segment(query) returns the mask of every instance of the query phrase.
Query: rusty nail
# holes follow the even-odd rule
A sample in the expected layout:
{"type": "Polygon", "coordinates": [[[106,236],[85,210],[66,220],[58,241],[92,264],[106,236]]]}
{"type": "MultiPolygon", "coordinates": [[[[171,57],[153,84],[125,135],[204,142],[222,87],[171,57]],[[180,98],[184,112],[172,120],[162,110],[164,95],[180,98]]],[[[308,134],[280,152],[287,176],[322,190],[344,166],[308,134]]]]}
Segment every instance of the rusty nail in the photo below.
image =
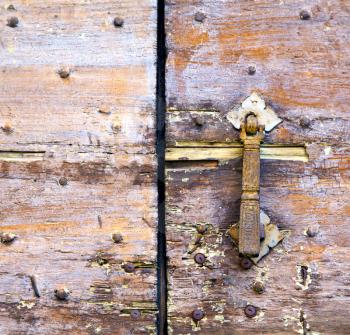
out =
{"type": "Polygon", "coordinates": [[[68,182],[67,178],[63,177],[59,178],[59,181],[58,181],[61,186],[65,186],[69,183],[68,182]]]}
{"type": "Polygon", "coordinates": [[[253,289],[256,293],[261,294],[265,291],[265,287],[263,283],[259,281],[255,282],[253,285],[253,289]]]}
{"type": "Polygon", "coordinates": [[[1,128],[3,132],[7,133],[5,134],[9,134],[13,133],[14,129],[13,131],[12,125],[8,122],[6,122],[1,128]]]}
{"type": "Polygon", "coordinates": [[[5,244],[9,244],[13,242],[17,237],[18,236],[12,233],[0,233],[0,238],[1,242],[5,244]]]}
{"type": "Polygon", "coordinates": [[[68,78],[70,75],[70,69],[68,68],[63,68],[59,69],[57,73],[58,73],[61,78],[64,79],[68,78]]]}
{"type": "Polygon", "coordinates": [[[194,20],[198,22],[203,22],[205,20],[206,16],[204,13],[198,12],[197,12],[194,17],[194,20]]]}
{"type": "Polygon", "coordinates": [[[196,126],[201,127],[205,124],[205,121],[203,117],[199,116],[198,116],[193,119],[196,126]]]}
{"type": "Polygon", "coordinates": [[[13,4],[11,4],[7,6],[7,10],[11,11],[15,11],[16,10],[13,4]]]}
{"type": "Polygon", "coordinates": [[[141,312],[138,310],[131,310],[130,313],[131,318],[135,319],[139,319],[141,316],[141,312]]]}
{"type": "Polygon", "coordinates": [[[241,258],[241,259],[239,263],[241,267],[242,268],[246,270],[250,269],[253,265],[253,262],[248,258],[245,257],[241,258]]]}
{"type": "Polygon", "coordinates": [[[30,278],[31,283],[34,293],[36,297],[40,298],[40,293],[38,289],[36,277],[35,275],[31,275],[30,278]]]}
{"type": "Polygon", "coordinates": [[[206,259],[206,256],[205,255],[201,253],[197,253],[194,257],[195,262],[201,265],[205,263],[206,259]]]}
{"type": "Polygon", "coordinates": [[[309,128],[311,124],[311,123],[310,119],[306,118],[307,117],[302,117],[299,122],[300,126],[304,128],[309,128]]]}
{"type": "Polygon", "coordinates": [[[127,262],[129,263],[125,263],[123,266],[124,271],[128,273],[131,273],[135,271],[135,265],[133,263],[127,262]]]}
{"type": "Polygon", "coordinates": [[[197,309],[193,311],[192,314],[192,319],[195,321],[199,321],[204,318],[205,315],[203,311],[199,309],[197,309]]]}
{"type": "Polygon", "coordinates": [[[308,227],[307,231],[306,232],[307,236],[310,237],[314,237],[318,234],[319,230],[317,226],[311,226],[313,227],[308,227]]]}
{"type": "Polygon", "coordinates": [[[122,27],[124,24],[124,20],[122,19],[123,18],[115,17],[113,21],[114,26],[117,27],[122,27]]]}
{"type": "Polygon", "coordinates": [[[257,308],[255,306],[251,305],[247,305],[244,310],[245,315],[250,318],[252,318],[256,316],[257,314],[257,308]]]}
{"type": "Polygon", "coordinates": [[[12,28],[14,28],[18,26],[19,21],[17,17],[11,17],[7,19],[7,26],[8,26],[12,28]]]}
{"type": "Polygon", "coordinates": [[[310,13],[308,11],[304,10],[302,10],[299,14],[301,20],[309,20],[311,17],[310,13]]]}
{"type": "Polygon", "coordinates": [[[206,232],[207,228],[205,225],[201,225],[196,227],[198,233],[200,234],[204,234],[206,232]]]}
{"type": "Polygon", "coordinates": [[[248,74],[250,75],[254,75],[256,72],[256,67],[254,66],[249,66],[248,69],[248,74]]]}
{"type": "Polygon", "coordinates": [[[122,235],[119,233],[116,233],[112,234],[112,240],[116,243],[121,243],[123,239],[122,235]]]}
{"type": "Polygon", "coordinates": [[[69,296],[71,293],[71,291],[67,288],[63,286],[61,287],[59,287],[54,290],[55,297],[59,300],[67,300],[69,296]]]}

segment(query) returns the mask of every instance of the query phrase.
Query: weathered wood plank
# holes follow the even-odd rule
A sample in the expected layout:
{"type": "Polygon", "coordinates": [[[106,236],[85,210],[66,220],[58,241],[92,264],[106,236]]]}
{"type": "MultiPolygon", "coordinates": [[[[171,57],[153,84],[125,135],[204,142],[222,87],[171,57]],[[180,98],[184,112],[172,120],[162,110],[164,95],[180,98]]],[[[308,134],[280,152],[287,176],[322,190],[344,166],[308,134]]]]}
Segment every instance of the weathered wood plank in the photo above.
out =
{"type": "Polygon", "coordinates": [[[228,226],[238,221],[241,190],[241,159],[237,158],[220,165],[216,168],[196,168],[178,169],[169,162],[167,173],[167,231],[169,266],[169,333],[180,334],[200,332],[206,334],[218,333],[223,334],[248,334],[258,332],[265,334],[297,333],[301,331],[300,311],[304,312],[312,334],[346,334],[349,324],[346,315],[348,288],[347,274],[349,267],[347,258],[350,238],[348,231],[349,221],[348,191],[349,187],[349,149],[336,149],[330,154],[309,162],[287,162],[276,160],[263,160],[261,172],[261,207],[280,228],[291,230],[291,235],[255,267],[249,270],[242,270],[239,266],[238,252],[227,235],[228,226]],[[250,321],[242,311],[248,302],[260,308],[258,316],[250,321]],[[197,235],[196,227],[203,224],[207,226],[201,245],[193,252],[194,243],[197,235]],[[207,316],[196,325],[191,319],[191,312],[197,308],[201,308],[207,316]],[[254,292],[252,287],[255,281],[263,281],[266,291],[261,295],[254,292]],[[197,253],[202,253],[208,258],[204,266],[196,264],[193,257],[197,253]],[[313,238],[307,236],[306,229],[319,226],[319,233],[313,238]],[[304,284],[299,273],[302,265],[307,267],[307,277],[304,284]]]}
{"type": "Polygon", "coordinates": [[[349,54],[349,38],[350,8],[348,2],[339,0],[325,1],[230,1],[167,1],[167,41],[169,53],[167,67],[167,138],[168,150],[167,175],[167,231],[169,266],[169,332],[175,335],[200,333],[205,334],[348,334],[349,324],[347,314],[349,283],[346,275],[349,270],[349,215],[348,194],[350,186],[349,143],[349,113],[348,104],[350,71],[349,54]],[[239,148],[231,145],[238,142],[239,134],[226,119],[226,114],[254,91],[258,92],[284,121],[264,139],[266,143],[280,146],[284,150],[290,145],[298,147],[305,145],[308,161],[267,159],[261,161],[261,207],[279,227],[291,231],[290,235],[256,266],[247,271],[240,268],[238,254],[227,234],[227,229],[239,219],[242,165],[239,148]],[[244,313],[244,308],[248,303],[258,307],[258,315],[250,320],[244,313]],[[205,312],[204,318],[197,323],[192,320],[191,314],[196,308],[205,312]],[[207,228],[196,249],[197,227],[204,224],[207,228]],[[208,258],[202,267],[194,261],[195,253],[202,253],[208,258]],[[253,290],[255,282],[262,282],[266,290],[262,295],[253,290]],[[301,10],[309,12],[309,19],[300,19],[301,10]]]}
{"type": "Polygon", "coordinates": [[[211,108],[226,112],[238,100],[247,96],[256,89],[268,98],[280,117],[303,115],[310,117],[330,116],[349,118],[347,111],[349,88],[350,65],[348,61],[349,53],[348,44],[350,7],[346,1],[338,0],[328,1],[324,0],[292,1],[285,2],[261,0],[257,1],[199,1],[170,1],[167,7],[167,42],[169,51],[167,71],[167,91],[169,106],[187,109],[211,108]],[[311,16],[310,20],[301,20],[299,16],[302,9],[308,10],[311,16]],[[200,12],[207,16],[202,22],[195,21],[195,15],[200,12]],[[255,66],[257,72],[253,75],[249,75],[248,70],[249,66],[255,66]]]}
{"type": "Polygon", "coordinates": [[[13,3],[16,10],[7,9],[8,3],[3,3],[0,10],[1,44],[0,59],[2,90],[0,95],[0,187],[2,192],[0,210],[0,232],[14,232],[18,237],[12,244],[0,244],[0,333],[6,335],[34,334],[38,335],[73,334],[154,334],[156,330],[156,242],[157,208],[155,143],[155,85],[156,1],[121,1],[116,4],[108,0],[88,1],[23,1],[13,3]],[[60,284],[72,291],[67,301],[58,301],[53,292],[60,284]],[[6,27],[7,17],[17,16],[20,22],[16,28],[6,27]],[[40,297],[35,297],[30,275],[35,275],[40,297]],[[123,27],[114,27],[113,20],[117,16],[124,20],[123,27]],[[58,72],[61,68],[70,70],[69,78],[61,78],[58,72]],[[114,243],[111,235],[115,233],[122,234],[122,243],[114,243]]]}

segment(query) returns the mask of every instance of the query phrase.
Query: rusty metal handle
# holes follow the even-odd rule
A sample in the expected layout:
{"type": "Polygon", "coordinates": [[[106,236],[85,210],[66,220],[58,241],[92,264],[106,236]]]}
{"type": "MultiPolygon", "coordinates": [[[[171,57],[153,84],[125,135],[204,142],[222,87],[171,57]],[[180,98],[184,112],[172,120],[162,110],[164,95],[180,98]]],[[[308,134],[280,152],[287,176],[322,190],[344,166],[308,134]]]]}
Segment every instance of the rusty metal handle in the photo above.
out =
{"type": "Polygon", "coordinates": [[[239,226],[239,250],[240,254],[250,257],[255,257],[259,255],[260,247],[260,239],[263,238],[263,229],[260,224],[260,208],[259,199],[260,177],[260,144],[264,137],[264,131],[263,127],[258,125],[257,117],[253,114],[249,114],[246,119],[246,122],[241,124],[241,139],[243,143],[243,161],[242,184],[242,189],[239,226]]]}

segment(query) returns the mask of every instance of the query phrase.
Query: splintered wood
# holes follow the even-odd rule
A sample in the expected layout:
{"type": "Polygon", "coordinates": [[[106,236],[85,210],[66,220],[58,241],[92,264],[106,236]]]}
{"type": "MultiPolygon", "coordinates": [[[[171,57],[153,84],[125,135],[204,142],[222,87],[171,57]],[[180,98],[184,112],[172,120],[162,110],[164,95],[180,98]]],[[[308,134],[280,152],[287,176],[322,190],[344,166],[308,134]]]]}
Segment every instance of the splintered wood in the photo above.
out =
{"type": "Polygon", "coordinates": [[[13,3],[2,1],[0,10],[1,44],[0,59],[2,88],[0,95],[0,232],[17,234],[13,242],[0,244],[0,334],[5,335],[67,335],[156,334],[156,243],[157,209],[155,144],[156,19],[157,13],[156,0],[91,1],[20,0],[13,3]],[[9,17],[18,17],[18,23],[14,28],[6,23],[9,17]],[[114,25],[114,17],[121,17],[124,22],[119,28],[114,25]],[[116,244],[111,234],[120,234],[123,240],[116,244]]]}
{"type": "MultiPolygon", "coordinates": [[[[350,114],[349,110],[350,82],[349,44],[350,26],[350,3],[341,0],[299,1],[223,1],[204,0],[200,1],[168,1],[166,7],[166,28],[168,52],[167,73],[167,225],[169,312],[169,333],[174,335],[195,334],[276,334],[349,335],[350,321],[348,317],[350,256],[350,213],[349,200],[350,178],[350,114]],[[239,221],[239,214],[242,180],[242,146],[238,145],[239,133],[226,118],[233,107],[239,104],[253,92],[257,92],[284,122],[265,135],[265,143],[261,148],[260,207],[271,218],[271,228],[276,226],[290,234],[256,265],[247,270],[241,269],[237,249],[227,235],[228,228],[239,221]],[[197,226],[208,227],[196,246],[197,226]],[[196,263],[194,257],[198,252],[206,258],[204,265],[196,263]],[[200,310],[202,318],[194,318],[200,310]]],[[[271,234],[265,249],[275,244],[276,234],[271,234]]]]}

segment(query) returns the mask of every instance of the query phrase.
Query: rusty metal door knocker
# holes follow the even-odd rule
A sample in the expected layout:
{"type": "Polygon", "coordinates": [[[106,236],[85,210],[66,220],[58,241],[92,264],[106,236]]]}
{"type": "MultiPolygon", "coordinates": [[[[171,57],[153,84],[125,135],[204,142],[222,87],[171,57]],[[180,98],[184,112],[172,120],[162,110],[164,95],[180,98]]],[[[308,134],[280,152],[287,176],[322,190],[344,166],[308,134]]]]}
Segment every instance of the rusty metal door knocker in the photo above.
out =
{"type": "MultiPolygon", "coordinates": [[[[232,239],[238,242],[239,253],[243,256],[251,258],[261,256],[261,242],[265,237],[265,226],[269,219],[266,214],[262,213],[260,209],[260,199],[259,195],[260,183],[260,148],[265,136],[265,131],[270,131],[282,121],[277,116],[273,110],[265,105],[264,101],[257,93],[252,93],[249,97],[245,99],[239,108],[233,110],[226,116],[236,129],[240,129],[240,138],[243,144],[242,192],[240,210],[240,219],[238,224],[232,226],[228,232],[232,239]],[[265,224],[261,222],[261,216],[265,224]]],[[[283,239],[284,235],[279,232],[277,227],[273,225],[277,235],[277,240],[283,239]]]]}

